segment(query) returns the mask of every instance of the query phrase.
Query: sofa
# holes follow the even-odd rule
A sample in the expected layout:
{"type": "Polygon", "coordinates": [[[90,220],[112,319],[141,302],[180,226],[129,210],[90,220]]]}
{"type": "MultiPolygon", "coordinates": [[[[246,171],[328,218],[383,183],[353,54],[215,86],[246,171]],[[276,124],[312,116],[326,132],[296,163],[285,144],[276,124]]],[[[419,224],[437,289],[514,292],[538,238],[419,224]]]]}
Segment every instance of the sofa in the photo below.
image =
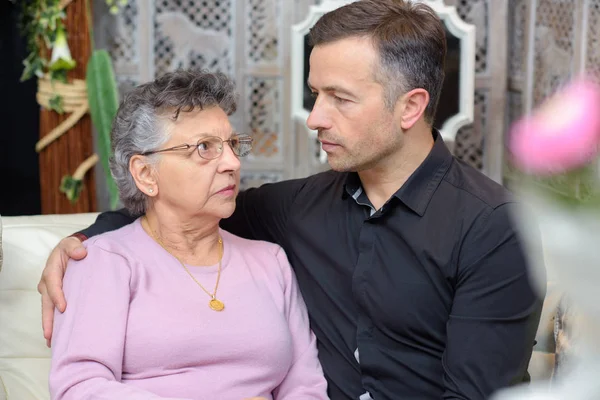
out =
{"type": "Polygon", "coordinates": [[[51,352],[46,346],[41,327],[41,304],[37,285],[47,257],[51,249],[64,237],[91,224],[96,219],[96,214],[78,214],[74,215],[59,215],[0,217],[0,247],[2,251],[0,258],[0,400],[28,400],[49,399],[48,384],[48,376],[51,352]]]}
{"type": "MultiPolygon", "coordinates": [[[[37,291],[37,284],[49,253],[60,239],[93,223],[97,214],[86,214],[0,217],[0,400],[40,400],[49,398],[47,377],[50,365],[50,350],[46,347],[41,328],[41,309],[40,296],[37,291]]],[[[555,366],[554,317],[561,296],[555,285],[550,281],[534,352],[528,369],[533,381],[543,381],[551,377],[555,366]]]]}

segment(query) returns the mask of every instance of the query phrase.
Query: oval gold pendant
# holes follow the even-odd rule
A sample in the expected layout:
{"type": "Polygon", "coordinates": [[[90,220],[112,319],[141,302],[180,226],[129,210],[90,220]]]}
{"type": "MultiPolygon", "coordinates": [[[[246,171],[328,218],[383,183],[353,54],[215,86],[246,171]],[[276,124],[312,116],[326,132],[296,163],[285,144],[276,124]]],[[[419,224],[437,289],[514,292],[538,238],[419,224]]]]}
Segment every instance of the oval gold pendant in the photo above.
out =
{"type": "Polygon", "coordinates": [[[209,307],[213,310],[218,311],[222,311],[224,308],[224,303],[217,299],[211,299],[209,302],[209,307]]]}

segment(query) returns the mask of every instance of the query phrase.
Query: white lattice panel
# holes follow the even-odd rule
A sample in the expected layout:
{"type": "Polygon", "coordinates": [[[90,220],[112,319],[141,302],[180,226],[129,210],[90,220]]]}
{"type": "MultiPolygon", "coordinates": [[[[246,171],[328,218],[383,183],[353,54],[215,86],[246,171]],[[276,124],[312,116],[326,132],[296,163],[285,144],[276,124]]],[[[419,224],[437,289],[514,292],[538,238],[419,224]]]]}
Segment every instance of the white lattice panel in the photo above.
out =
{"type": "Polygon", "coordinates": [[[598,82],[600,82],[600,0],[590,0],[590,6],[588,12],[588,18],[587,45],[586,54],[587,52],[586,68],[589,73],[594,74],[598,82]]]}
{"type": "Polygon", "coordinates": [[[514,16],[511,20],[511,24],[509,28],[510,41],[509,52],[509,76],[515,78],[523,76],[525,55],[525,35],[527,20],[526,10],[527,12],[526,2],[530,0],[510,0],[509,5],[509,9],[514,16]]]}
{"type": "Polygon", "coordinates": [[[537,105],[545,98],[554,92],[561,85],[571,78],[573,70],[574,47],[575,11],[575,0],[539,0],[538,7],[536,11],[535,36],[535,58],[533,104],[537,105]]]}
{"type": "Polygon", "coordinates": [[[281,37],[281,19],[277,17],[280,15],[281,0],[247,0],[246,37],[247,43],[246,50],[249,63],[257,65],[266,65],[277,64],[279,61],[279,37],[281,37]]]}
{"type": "Polygon", "coordinates": [[[457,11],[460,17],[467,22],[476,26],[476,73],[482,73],[486,71],[488,66],[488,56],[487,52],[488,46],[489,9],[488,0],[459,0],[456,5],[457,11]]]}
{"type": "Polygon", "coordinates": [[[107,22],[104,26],[105,31],[104,33],[108,39],[108,49],[114,64],[116,70],[125,72],[129,70],[134,69],[138,61],[137,54],[137,43],[136,39],[137,35],[136,29],[138,13],[137,2],[133,0],[130,0],[126,6],[115,16],[106,13],[105,17],[107,22]]]}
{"type": "Polygon", "coordinates": [[[121,95],[125,93],[132,87],[139,83],[139,66],[140,62],[139,51],[140,46],[138,41],[139,33],[137,29],[139,17],[138,4],[136,0],[130,0],[127,5],[120,10],[119,14],[115,15],[110,14],[104,1],[97,1],[93,4],[94,10],[98,10],[98,18],[95,22],[96,42],[97,46],[101,48],[105,48],[110,54],[115,72],[117,82],[121,95]]]}
{"type": "Polygon", "coordinates": [[[245,89],[246,97],[244,100],[246,130],[254,137],[253,150],[249,160],[263,159],[277,161],[282,159],[282,114],[281,110],[282,106],[282,84],[281,79],[271,78],[250,77],[245,80],[245,89]]]}
{"type": "Polygon", "coordinates": [[[297,24],[303,20],[307,14],[310,6],[320,4],[320,0],[295,0],[293,4],[293,24],[297,24]]]}
{"type": "Polygon", "coordinates": [[[475,93],[474,122],[460,129],[456,137],[454,148],[454,154],[460,159],[480,170],[483,168],[484,156],[484,150],[483,143],[488,119],[487,110],[487,91],[483,89],[478,89],[475,93]]]}
{"type": "Polygon", "coordinates": [[[507,117],[509,125],[518,119],[523,115],[523,97],[521,93],[517,92],[508,92],[508,99],[507,117]]]}
{"type": "Polygon", "coordinates": [[[157,75],[180,68],[199,67],[222,72],[232,75],[234,62],[233,57],[234,20],[232,0],[205,0],[199,1],[161,0],[156,2],[155,17],[155,44],[154,49],[155,67],[157,75]]]}
{"type": "Polygon", "coordinates": [[[121,97],[135,87],[140,83],[139,80],[134,77],[131,77],[124,75],[121,76],[117,75],[117,84],[119,92],[121,96],[121,97]]]}

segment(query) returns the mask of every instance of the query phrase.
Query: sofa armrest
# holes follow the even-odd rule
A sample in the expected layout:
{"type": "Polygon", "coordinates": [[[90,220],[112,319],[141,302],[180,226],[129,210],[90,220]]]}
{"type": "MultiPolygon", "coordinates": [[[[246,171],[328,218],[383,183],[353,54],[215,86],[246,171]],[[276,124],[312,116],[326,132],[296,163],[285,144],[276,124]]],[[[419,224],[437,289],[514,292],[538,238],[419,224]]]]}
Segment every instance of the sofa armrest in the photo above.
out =
{"type": "Polygon", "coordinates": [[[531,377],[532,382],[550,379],[552,377],[555,363],[555,357],[556,347],[554,337],[554,325],[557,308],[563,293],[554,282],[547,283],[547,291],[543,306],[540,322],[536,336],[536,343],[534,347],[528,370],[531,377]]]}
{"type": "Polygon", "coordinates": [[[0,399],[36,400],[49,399],[48,380],[51,352],[46,346],[41,327],[41,305],[37,285],[49,253],[61,239],[92,224],[96,220],[97,213],[84,214],[2,217],[0,221],[2,228],[2,240],[0,244],[3,254],[3,261],[0,273],[0,346],[0,399]]]}

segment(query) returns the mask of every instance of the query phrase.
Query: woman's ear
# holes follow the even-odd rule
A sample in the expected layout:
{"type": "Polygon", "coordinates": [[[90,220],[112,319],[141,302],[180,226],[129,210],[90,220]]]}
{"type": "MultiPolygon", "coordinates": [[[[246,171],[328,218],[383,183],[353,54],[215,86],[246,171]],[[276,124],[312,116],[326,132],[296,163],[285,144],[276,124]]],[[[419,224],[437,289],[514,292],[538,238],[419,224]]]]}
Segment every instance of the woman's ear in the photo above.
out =
{"type": "Polygon", "coordinates": [[[417,88],[408,92],[399,99],[401,103],[399,109],[401,114],[399,117],[401,130],[408,130],[414,126],[416,122],[423,117],[430,100],[429,94],[425,89],[417,88]]]}
{"type": "Polygon", "coordinates": [[[147,162],[146,156],[140,155],[135,155],[131,157],[129,164],[129,169],[138,189],[150,197],[155,197],[158,193],[158,186],[154,167],[147,162]]]}

